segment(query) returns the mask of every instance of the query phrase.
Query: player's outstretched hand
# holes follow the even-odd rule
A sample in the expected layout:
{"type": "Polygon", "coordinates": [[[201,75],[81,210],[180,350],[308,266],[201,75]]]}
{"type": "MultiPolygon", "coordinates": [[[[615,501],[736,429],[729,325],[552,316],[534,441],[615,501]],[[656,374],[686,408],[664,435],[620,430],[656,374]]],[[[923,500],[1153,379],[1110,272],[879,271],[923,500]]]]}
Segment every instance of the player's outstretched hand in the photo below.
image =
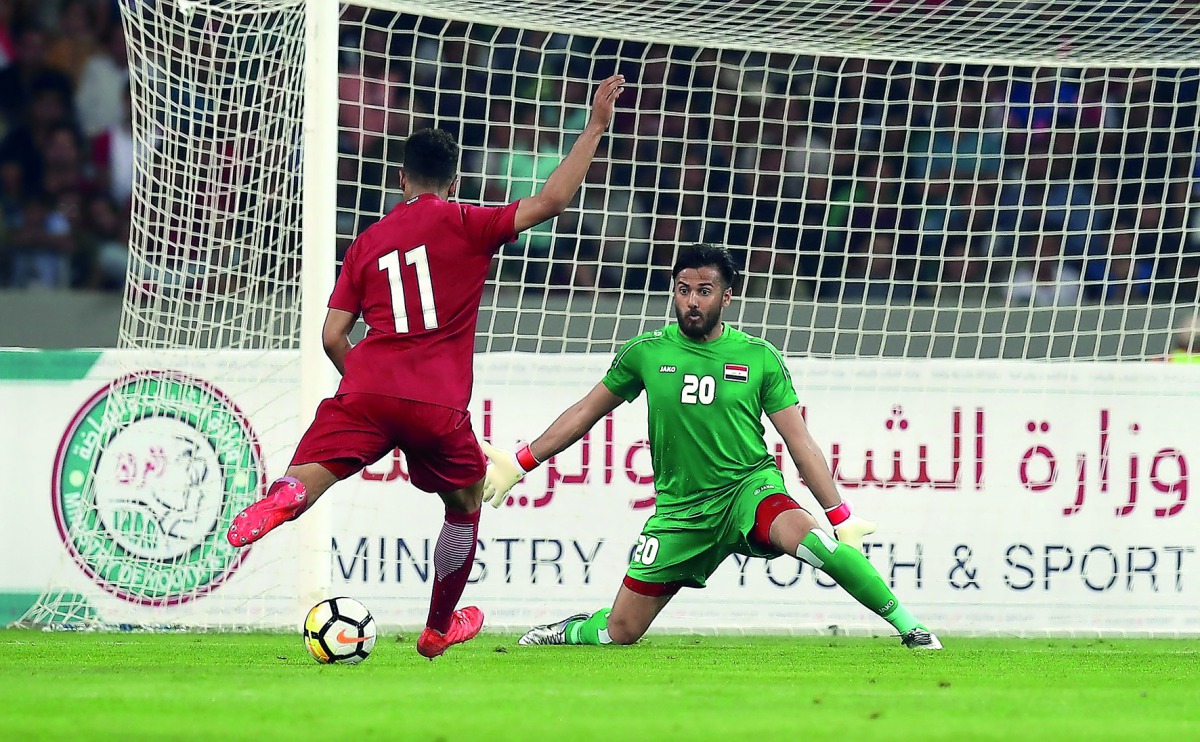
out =
{"type": "Polygon", "coordinates": [[[508,492],[527,473],[518,461],[514,453],[494,447],[485,441],[480,441],[480,445],[489,462],[486,472],[484,486],[483,501],[491,503],[493,507],[498,508],[504,501],[508,492]]]}
{"type": "Polygon", "coordinates": [[[857,550],[861,551],[864,537],[875,532],[877,528],[876,524],[856,516],[852,515],[834,528],[835,535],[839,542],[852,546],[857,550]]]}
{"type": "Polygon", "coordinates": [[[611,122],[613,116],[615,103],[623,89],[625,79],[623,75],[617,74],[602,81],[594,96],[593,106],[589,125],[597,127],[602,131],[606,130],[611,122]]]}

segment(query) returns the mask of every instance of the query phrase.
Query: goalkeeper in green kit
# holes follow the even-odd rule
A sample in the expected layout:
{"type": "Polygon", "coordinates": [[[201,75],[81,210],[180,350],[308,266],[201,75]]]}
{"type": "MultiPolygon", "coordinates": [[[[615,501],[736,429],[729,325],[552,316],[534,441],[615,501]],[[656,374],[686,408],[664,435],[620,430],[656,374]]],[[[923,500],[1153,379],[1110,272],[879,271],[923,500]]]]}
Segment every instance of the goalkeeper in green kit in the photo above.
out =
{"type": "Polygon", "coordinates": [[[523,645],[636,643],[680,587],[700,588],[730,553],[771,559],[787,554],[825,572],[855,599],[893,625],[907,648],[942,649],[939,640],[904,608],[860,550],[862,538],[875,530],[874,525],[853,515],[838,494],[827,463],[804,423],[786,364],[777,348],[723,323],[722,312],[731,302],[736,269],[732,256],[723,247],[701,244],[682,248],[673,269],[676,324],[629,340],[618,352],[606,377],[586,396],[562,413],[541,436],[515,453],[482,444],[489,459],[483,498],[497,507],[516,483],[539,463],[572,445],[610,411],[645,391],[656,500],[655,511],[644,526],[627,573],[612,606],[590,615],[583,613],[528,631],[518,642],[523,645]],[[830,536],[786,492],[783,477],[764,441],[763,413],[778,431],[811,492],[825,511],[837,540],[830,536]]]}

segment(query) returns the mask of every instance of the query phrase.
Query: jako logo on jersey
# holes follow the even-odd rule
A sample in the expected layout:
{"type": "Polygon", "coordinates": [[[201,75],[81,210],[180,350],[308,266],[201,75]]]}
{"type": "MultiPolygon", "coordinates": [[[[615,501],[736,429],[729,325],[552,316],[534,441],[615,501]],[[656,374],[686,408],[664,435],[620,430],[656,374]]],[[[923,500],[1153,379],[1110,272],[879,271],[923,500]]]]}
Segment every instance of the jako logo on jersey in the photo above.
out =
{"type": "Polygon", "coordinates": [[[661,373],[675,373],[677,370],[676,366],[672,365],[661,365],[659,371],[661,373]]]}
{"type": "Polygon", "coordinates": [[[725,364],[724,369],[724,379],[727,381],[744,382],[748,382],[748,367],[744,365],[732,364],[725,364]]]}

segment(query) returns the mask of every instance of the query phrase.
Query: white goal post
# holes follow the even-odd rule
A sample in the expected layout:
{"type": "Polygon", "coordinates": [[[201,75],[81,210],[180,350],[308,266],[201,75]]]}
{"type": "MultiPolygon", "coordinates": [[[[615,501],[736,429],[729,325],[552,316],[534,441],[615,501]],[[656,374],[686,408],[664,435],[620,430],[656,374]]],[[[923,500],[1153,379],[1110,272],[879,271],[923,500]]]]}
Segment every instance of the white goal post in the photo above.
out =
{"type": "MultiPolygon", "coordinates": [[[[462,145],[460,200],[493,205],[530,194],[565,153],[585,120],[595,82],[616,71],[629,79],[612,127],[572,209],[502,250],[485,293],[477,343],[476,431],[503,441],[536,433],[561,402],[583,393],[622,341],[669,321],[668,280],[676,247],[701,240],[729,245],[744,267],[730,321],[777,344],[791,360],[802,402],[826,440],[864,440],[855,458],[842,443],[843,485],[895,532],[872,557],[946,625],[963,632],[1188,631],[1181,614],[1200,603],[1190,585],[1195,519],[1185,507],[1191,448],[1174,442],[1170,415],[1200,415],[1196,401],[1177,392],[1197,367],[1137,363],[1187,352],[1176,331],[1196,313],[1200,275],[1197,171],[1200,8],[1196,3],[757,0],[575,2],[555,1],[125,0],[120,5],[130,53],[137,163],[128,287],[118,351],[106,365],[108,396],[77,414],[127,458],[156,449],[220,478],[191,483],[197,515],[170,533],[161,511],[132,495],[114,453],[70,463],[86,447],[66,439],[55,466],[58,529],[68,552],[26,622],[45,625],[285,626],[329,592],[354,591],[388,623],[419,624],[435,508],[400,483],[404,497],[375,491],[403,476],[401,461],[381,465],[242,560],[219,544],[229,517],[280,471],[317,402],[333,390],[333,374],[320,348],[320,329],[338,261],[352,238],[398,201],[404,137],[424,125],[449,129],[462,145]],[[1112,517],[1047,505],[1077,542],[1054,541],[1058,521],[1008,542],[982,524],[1017,522],[1030,505],[964,504],[965,498],[1068,492],[1110,497],[1118,467],[1142,502],[1121,525],[1146,518],[1120,545],[1098,541],[1112,517]],[[974,599],[931,554],[995,551],[998,574],[974,599]],[[1026,435],[1065,430],[1076,448],[1097,437],[1078,420],[1100,427],[1101,452],[1036,459],[1026,435]],[[236,421],[255,454],[237,458],[198,421],[199,439],[177,425],[189,420],[236,421]],[[959,543],[943,543],[923,530],[930,502],[967,522],[959,543]],[[1091,598],[1116,586],[1129,588],[1104,625],[1091,598]],[[944,487],[924,467],[943,442],[954,474],[944,487]],[[983,619],[1009,602],[1011,591],[1031,606],[991,627],[983,619]],[[896,450],[891,478],[871,470],[871,450],[896,450]],[[995,444],[989,436],[1026,400],[1036,404],[995,444]],[[945,433],[912,419],[920,406],[951,422],[945,433]],[[1010,585],[1027,570],[1043,602],[1010,585]],[[912,423],[923,443],[881,438],[895,435],[912,423]],[[1165,609],[1160,623],[1139,617],[1147,605],[1165,609]],[[172,421],[137,429],[147,414],[172,421]]],[[[646,513],[636,416],[607,423],[602,476],[586,462],[500,512],[472,589],[495,601],[499,624],[518,624],[609,595],[590,571],[619,553],[646,513]],[[612,516],[596,504],[550,517],[554,489],[574,486],[635,503],[612,516]],[[527,585],[511,571],[527,547],[527,585]],[[572,548],[582,574],[572,593],[572,548]]],[[[731,578],[717,610],[685,607],[663,618],[667,627],[814,630],[830,623],[872,630],[815,581],[794,599],[771,592],[788,580],[769,573],[760,589],[731,578]],[[784,607],[766,616],[754,607],[778,599],[784,607]]]]}

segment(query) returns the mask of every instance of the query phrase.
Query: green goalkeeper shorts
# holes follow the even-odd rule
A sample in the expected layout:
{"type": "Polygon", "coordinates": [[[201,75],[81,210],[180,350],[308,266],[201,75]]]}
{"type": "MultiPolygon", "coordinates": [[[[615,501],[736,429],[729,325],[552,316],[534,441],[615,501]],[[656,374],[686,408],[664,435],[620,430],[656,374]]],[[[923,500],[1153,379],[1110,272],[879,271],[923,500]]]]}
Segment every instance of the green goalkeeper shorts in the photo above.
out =
{"type": "Polygon", "coordinates": [[[728,507],[708,518],[682,518],[656,513],[647,520],[635,547],[627,573],[629,577],[642,582],[656,584],[677,583],[685,587],[704,588],[707,579],[730,554],[769,558],[780,556],[781,552],[751,539],[758,506],[767,497],[777,494],[787,494],[782,475],[777,469],[772,468],[754,473],[730,491],[728,507]]]}

